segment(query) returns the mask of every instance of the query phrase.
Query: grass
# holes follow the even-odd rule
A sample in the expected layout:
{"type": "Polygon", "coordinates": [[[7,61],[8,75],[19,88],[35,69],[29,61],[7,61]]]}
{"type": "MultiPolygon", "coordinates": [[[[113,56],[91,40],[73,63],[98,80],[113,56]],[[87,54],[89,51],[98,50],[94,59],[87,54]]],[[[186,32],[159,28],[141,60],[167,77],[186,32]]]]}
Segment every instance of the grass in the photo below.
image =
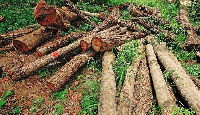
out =
{"type": "Polygon", "coordinates": [[[4,106],[7,102],[6,98],[11,95],[12,95],[13,91],[12,90],[8,90],[10,91],[2,92],[5,94],[1,97],[0,104],[0,108],[1,110],[2,106],[4,106]]]}

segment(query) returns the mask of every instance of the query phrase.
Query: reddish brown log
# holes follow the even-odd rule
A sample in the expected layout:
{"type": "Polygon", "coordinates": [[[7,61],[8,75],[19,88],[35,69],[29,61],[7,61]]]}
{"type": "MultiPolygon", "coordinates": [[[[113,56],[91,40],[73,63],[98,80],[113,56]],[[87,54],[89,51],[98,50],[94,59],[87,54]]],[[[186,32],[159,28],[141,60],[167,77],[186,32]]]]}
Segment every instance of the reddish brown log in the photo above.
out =
{"type": "Polygon", "coordinates": [[[48,29],[42,26],[43,27],[41,27],[37,30],[31,33],[27,34],[24,36],[18,38],[14,40],[13,39],[13,43],[14,47],[21,51],[28,51],[34,48],[40,44],[44,41],[49,38],[50,33],[54,32],[53,31],[53,29],[48,29]]]}
{"type": "Polygon", "coordinates": [[[71,21],[77,19],[77,14],[74,13],[70,11],[69,10],[68,8],[64,7],[61,8],[49,7],[47,3],[43,1],[39,1],[35,9],[34,13],[34,17],[37,21],[37,22],[43,26],[52,26],[62,29],[67,29],[69,26],[70,25],[69,21],[71,21]]]}
{"type": "Polygon", "coordinates": [[[130,2],[127,2],[123,3],[117,6],[107,8],[104,10],[110,12],[115,8],[113,7],[118,7],[120,9],[118,10],[123,10],[127,9],[127,8],[130,4],[130,2]]]}
{"type": "Polygon", "coordinates": [[[12,40],[18,37],[20,37],[24,35],[33,32],[36,27],[40,27],[40,25],[36,24],[32,25],[16,30],[12,31],[8,33],[2,34],[0,34],[0,47],[4,46],[12,42],[12,40]]]}
{"type": "Polygon", "coordinates": [[[142,31],[138,32],[129,33],[121,35],[105,36],[101,37],[103,36],[97,36],[92,39],[92,48],[97,52],[102,52],[104,51],[111,50],[113,46],[118,46],[124,43],[129,40],[137,39],[147,36],[147,33],[145,32],[140,32],[142,31]]]}
{"type": "Polygon", "coordinates": [[[190,20],[190,19],[189,15],[187,11],[183,9],[180,9],[177,15],[177,19],[178,23],[182,24],[187,32],[188,36],[187,40],[186,41],[187,47],[189,51],[190,49],[190,51],[194,49],[198,51],[199,49],[200,51],[200,41],[198,35],[195,33],[194,28],[191,23],[190,20]]]}
{"type": "Polygon", "coordinates": [[[4,17],[0,15],[0,23],[4,22],[5,20],[5,18],[4,17]]]}
{"type": "Polygon", "coordinates": [[[90,50],[88,51],[87,51],[82,54],[80,54],[76,56],[67,63],[59,70],[48,80],[48,85],[53,91],[57,91],[62,85],[64,85],[65,82],[69,80],[70,76],[73,74],[88,61],[90,57],[94,56],[95,54],[95,52],[91,50],[90,50]]]}
{"type": "Polygon", "coordinates": [[[85,34],[86,34],[85,30],[84,32],[77,32],[79,33],[74,32],[64,37],[62,37],[59,39],[55,41],[51,42],[49,42],[43,46],[37,48],[37,52],[41,55],[47,54],[56,50],[67,45],[68,45],[71,40],[75,40],[81,37],[85,34]]]}
{"type": "Polygon", "coordinates": [[[70,0],[64,0],[64,1],[69,8],[74,12],[82,19],[87,23],[93,26],[94,27],[98,26],[94,23],[95,22],[90,21],[90,19],[86,16],[79,10],[78,9],[70,0]]]}

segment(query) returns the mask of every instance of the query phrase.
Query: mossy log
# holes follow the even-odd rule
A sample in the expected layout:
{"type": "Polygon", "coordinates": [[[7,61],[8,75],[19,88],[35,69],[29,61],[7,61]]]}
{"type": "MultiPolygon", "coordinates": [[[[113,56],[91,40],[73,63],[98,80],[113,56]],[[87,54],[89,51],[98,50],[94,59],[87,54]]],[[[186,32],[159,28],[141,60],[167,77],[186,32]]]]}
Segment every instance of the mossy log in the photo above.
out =
{"type": "Polygon", "coordinates": [[[115,59],[115,55],[111,52],[105,52],[102,59],[102,72],[101,83],[100,94],[98,110],[98,115],[117,115],[116,110],[117,105],[116,104],[116,85],[115,76],[114,72],[112,68],[113,68],[113,64],[115,59]]]}
{"type": "Polygon", "coordinates": [[[162,64],[165,68],[165,69],[169,71],[173,71],[173,74],[172,79],[177,87],[177,88],[181,95],[185,100],[188,104],[196,113],[198,115],[200,114],[200,101],[199,96],[200,98],[200,93],[198,89],[190,78],[190,77],[185,71],[181,64],[177,63],[173,60],[177,58],[176,57],[168,53],[169,51],[167,49],[163,48],[155,41],[153,42],[154,50],[158,58],[162,64]]]}
{"type": "Polygon", "coordinates": [[[34,48],[40,44],[44,41],[48,39],[50,35],[53,31],[53,29],[49,29],[44,27],[45,26],[41,26],[38,30],[36,30],[31,33],[25,35],[21,37],[17,38],[14,41],[13,39],[13,43],[14,47],[21,51],[28,51],[34,48]]]}
{"type": "Polygon", "coordinates": [[[177,108],[176,101],[172,98],[166,85],[166,83],[164,79],[164,77],[160,68],[159,64],[158,64],[156,56],[154,52],[153,47],[153,46],[149,44],[147,45],[146,46],[146,50],[148,61],[149,66],[154,88],[156,93],[156,97],[158,102],[158,105],[162,107],[162,114],[168,115],[166,114],[171,114],[173,113],[173,109],[176,108],[177,108]]]}
{"type": "Polygon", "coordinates": [[[75,40],[81,37],[85,34],[86,34],[85,30],[84,32],[74,32],[66,36],[62,37],[59,39],[55,41],[49,42],[46,44],[42,46],[37,48],[37,52],[41,55],[47,54],[52,52],[56,50],[69,44],[71,40],[75,40]]]}
{"type": "Polygon", "coordinates": [[[105,51],[110,50],[115,46],[118,46],[124,43],[129,40],[138,39],[144,37],[148,35],[148,33],[140,31],[141,32],[136,32],[128,33],[121,35],[105,36],[95,36],[92,40],[92,48],[97,52],[101,52],[105,51]]]}
{"type": "Polygon", "coordinates": [[[95,55],[95,52],[91,50],[89,50],[87,51],[82,54],[77,55],[74,57],[68,62],[59,70],[48,80],[48,86],[49,86],[51,90],[56,91],[63,85],[64,85],[65,82],[69,80],[70,76],[72,75],[89,60],[89,58],[95,55]]]}

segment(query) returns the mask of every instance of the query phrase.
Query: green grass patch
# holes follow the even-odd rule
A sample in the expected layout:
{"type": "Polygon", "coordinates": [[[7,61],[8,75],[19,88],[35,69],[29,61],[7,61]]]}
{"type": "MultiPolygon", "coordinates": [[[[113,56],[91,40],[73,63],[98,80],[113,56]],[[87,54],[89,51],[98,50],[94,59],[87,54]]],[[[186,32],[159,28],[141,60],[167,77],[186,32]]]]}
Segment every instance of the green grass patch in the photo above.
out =
{"type": "Polygon", "coordinates": [[[33,102],[33,104],[30,109],[31,112],[36,112],[37,109],[41,107],[42,102],[44,102],[44,98],[42,97],[37,98],[39,99],[33,99],[32,104],[33,102]]]}
{"type": "Polygon", "coordinates": [[[1,107],[5,105],[7,102],[6,98],[11,95],[12,95],[13,91],[11,90],[10,90],[6,92],[2,92],[5,94],[1,97],[0,104],[0,110],[1,108],[1,107]]]}

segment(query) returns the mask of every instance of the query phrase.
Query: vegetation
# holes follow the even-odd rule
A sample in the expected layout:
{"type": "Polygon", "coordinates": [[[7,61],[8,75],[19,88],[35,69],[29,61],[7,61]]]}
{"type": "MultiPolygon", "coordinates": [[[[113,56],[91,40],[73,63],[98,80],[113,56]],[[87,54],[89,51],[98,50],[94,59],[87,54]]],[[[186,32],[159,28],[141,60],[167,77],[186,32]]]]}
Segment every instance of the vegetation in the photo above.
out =
{"type": "Polygon", "coordinates": [[[0,110],[1,108],[1,107],[5,105],[7,102],[6,98],[12,94],[14,92],[11,90],[4,92],[4,94],[1,98],[0,103],[0,110]]]}

